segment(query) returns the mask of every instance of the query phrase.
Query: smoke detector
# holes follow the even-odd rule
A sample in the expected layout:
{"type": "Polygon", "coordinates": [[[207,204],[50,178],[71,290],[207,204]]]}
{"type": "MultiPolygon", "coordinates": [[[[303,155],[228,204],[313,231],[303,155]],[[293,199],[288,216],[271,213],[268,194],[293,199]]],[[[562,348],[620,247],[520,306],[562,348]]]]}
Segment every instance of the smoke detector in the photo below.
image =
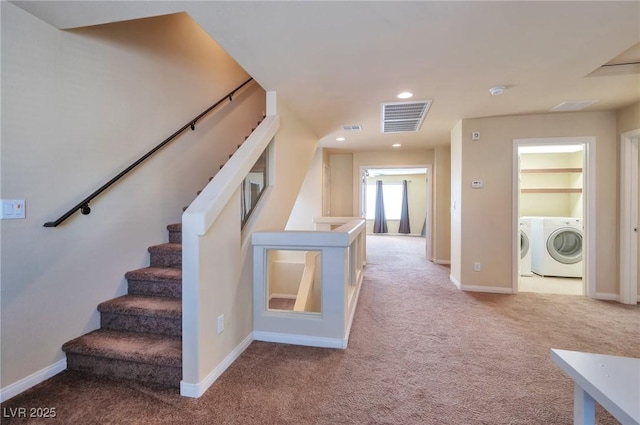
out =
{"type": "Polygon", "coordinates": [[[489,89],[490,94],[494,96],[500,95],[503,94],[506,88],[503,86],[497,86],[489,89]]]}

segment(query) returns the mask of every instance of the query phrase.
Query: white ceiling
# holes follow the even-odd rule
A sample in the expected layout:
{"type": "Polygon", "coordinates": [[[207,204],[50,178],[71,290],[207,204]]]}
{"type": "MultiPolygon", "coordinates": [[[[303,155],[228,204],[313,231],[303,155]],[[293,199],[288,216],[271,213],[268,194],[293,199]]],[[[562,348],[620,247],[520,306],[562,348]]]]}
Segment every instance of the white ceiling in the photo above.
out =
{"type": "Polygon", "coordinates": [[[267,90],[274,90],[319,135],[323,147],[353,150],[390,150],[393,143],[401,143],[403,150],[449,144],[450,130],[459,119],[547,112],[563,101],[600,100],[585,111],[615,110],[640,100],[640,74],[610,72],[595,76],[587,76],[626,51],[623,60],[640,60],[640,1],[499,2],[470,1],[378,2],[156,2],[152,1],[134,2],[15,2],[17,5],[59,28],[67,28],[182,11],[186,11],[267,90]],[[418,133],[382,134],[380,130],[381,103],[396,101],[395,95],[405,89],[414,93],[412,100],[434,100],[418,133]],[[490,96],[489,88],[502,84],[508,88],[502,96],[490,96]],[[361,132],[343,132],[343,124],[361,124],[361,132]],[[339,135],[348,138],[343,142],[334,141],[339,135]]]}

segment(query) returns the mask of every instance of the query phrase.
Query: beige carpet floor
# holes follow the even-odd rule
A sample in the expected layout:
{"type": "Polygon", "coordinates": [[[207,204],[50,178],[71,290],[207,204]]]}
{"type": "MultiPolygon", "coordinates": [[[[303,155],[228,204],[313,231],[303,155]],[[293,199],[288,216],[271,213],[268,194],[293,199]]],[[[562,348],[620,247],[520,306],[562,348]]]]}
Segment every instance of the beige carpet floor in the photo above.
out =
{"type": "MultiPolygon", "coordinates": [[[[56,407],[57,418],[40,420],[1,418],[2,424],[40,423],[47,424],[512,424],[572,424],[572,381],[550,360],[549,349],[556,348],[640,357],[640,308],[593,300],[581,296],[523,293],[514,296],[459,292],[449,281],[449,269],[424,260],[424,238],[397,236],[373,236],[368,238],[368,262],[348,349],[334,350],[255,342],[242,355],[200,399],[181,398],[174,389],[99,378],[67,371],[2,404],[2,410],[19,407],[56,407]]],[[[618,423],[599,406],[596,413],[599,425],[618,423]]]]}

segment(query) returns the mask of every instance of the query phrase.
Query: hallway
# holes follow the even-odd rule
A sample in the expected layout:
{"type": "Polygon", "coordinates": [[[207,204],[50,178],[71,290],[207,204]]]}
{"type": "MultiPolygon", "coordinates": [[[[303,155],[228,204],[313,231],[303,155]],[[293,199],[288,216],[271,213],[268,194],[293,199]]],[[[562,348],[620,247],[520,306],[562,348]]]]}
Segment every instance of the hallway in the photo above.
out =
{"type": "MultiPolygon", "coordinates": [[[[423,424],[572,424],[573,383],[549,360],[550,347],[629,356],[637,355],[636,341],[640,338],[638,307],[572,296],[523,293],[517,296],[460,292],[448,279],[449,269],[424,260],[424,239],[404,236],[370,236],[367,242],[368,264],[348,348],[343,350],[254,342],[200,399],[181,398],[174,388],[115,381],[67,371],[2,404],[2,408],[55,406],[57,417],[45,420],[47,424],[119,423],[188,424],[423,424]]],[[[617,423],[607,412],[597,409],[598,424],[609,425],[617,423]]],[[[38,423],[29,419],[3,418],[3,424],[38,423]]]]}

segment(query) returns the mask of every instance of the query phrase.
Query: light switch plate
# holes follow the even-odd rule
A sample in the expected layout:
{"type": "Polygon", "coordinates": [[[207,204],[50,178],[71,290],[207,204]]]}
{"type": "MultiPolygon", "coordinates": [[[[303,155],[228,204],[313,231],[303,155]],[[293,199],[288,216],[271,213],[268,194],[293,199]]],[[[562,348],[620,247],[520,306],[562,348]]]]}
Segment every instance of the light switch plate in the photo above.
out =
{"type": "Polygon", "coordinates": [[[0,219],[25,219],[25,200],[1,200],[0,215],[0,219]]]}

